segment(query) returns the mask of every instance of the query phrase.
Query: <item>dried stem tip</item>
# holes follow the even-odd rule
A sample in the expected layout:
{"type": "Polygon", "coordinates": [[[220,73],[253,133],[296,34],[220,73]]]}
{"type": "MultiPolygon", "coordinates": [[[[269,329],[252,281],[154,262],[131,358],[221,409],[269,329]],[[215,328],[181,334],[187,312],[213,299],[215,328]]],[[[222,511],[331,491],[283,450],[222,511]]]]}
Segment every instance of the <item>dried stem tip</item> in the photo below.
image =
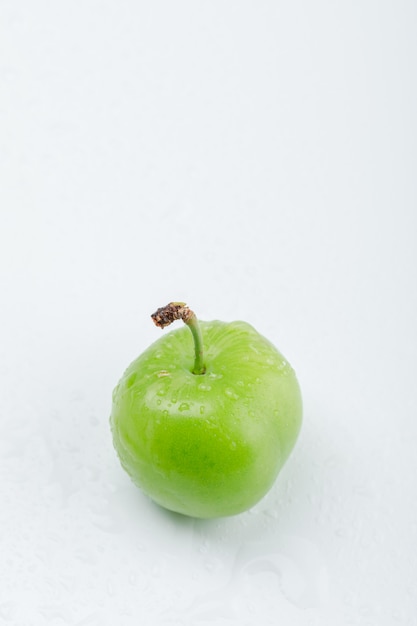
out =
{"type": "Polygon", "coordinates": [[[183,302],[172,302],[164,307],[158,308],[156,312],[150,316],[158,328],[164,328],[177,320],[182,320],[190,329],[194,339],[195,357],[194,366],[192,370],[192,374],[200,375],[204,374],[206,370],[204,363],[203,350],[203,341],[198,320],[194,312],[183,302]]]}
{"type": "Polygon", "coordinates": [[[155,325],[161,328],[164,328],[177,320],[183,320],[183,322],[187,324],[195,314],[191,311],[185,303],[181,302],[171,302],[167,305],[157,309],[157,311],[151,315],[152,320],[154,321],[155,325]]]}

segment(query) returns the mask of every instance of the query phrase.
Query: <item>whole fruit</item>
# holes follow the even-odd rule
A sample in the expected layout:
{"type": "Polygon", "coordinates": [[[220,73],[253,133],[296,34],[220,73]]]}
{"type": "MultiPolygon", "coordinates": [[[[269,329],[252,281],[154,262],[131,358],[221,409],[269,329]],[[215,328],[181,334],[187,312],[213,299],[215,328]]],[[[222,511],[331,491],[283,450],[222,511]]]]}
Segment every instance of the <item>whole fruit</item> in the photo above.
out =
{"type": "Polygon", "coordinates": [[[208,518],[237,514],[250,508],[267,493],[295,444],[302,422],[302,404],[299,386],[293,369],[272,344],[247,323],[240,321],[228,323],[217,321],[198,323],[196,316],[185,304],[174,302],[158,310],[152,317],[157,326],[164,327],[177,319],[182,319],[187,326],[168,333],[153,344],[129,366],[113,393],[111,420],[114,445],[122,465],[137,486],[162,507],[193,517],[208,518]]]}

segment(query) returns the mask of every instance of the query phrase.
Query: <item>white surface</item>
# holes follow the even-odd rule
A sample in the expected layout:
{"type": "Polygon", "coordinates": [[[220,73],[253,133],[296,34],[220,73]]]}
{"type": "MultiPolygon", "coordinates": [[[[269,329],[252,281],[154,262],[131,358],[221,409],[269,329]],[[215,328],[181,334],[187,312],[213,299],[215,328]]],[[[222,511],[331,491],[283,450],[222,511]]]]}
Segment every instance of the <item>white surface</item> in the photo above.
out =
{"type": "Polygon", "coordinates": [[[250,625],[409,625],[417,623],[416,386],[416,68],[416,2],[121,2],[25,1],[0,4],[0,159],[1,262],[0,395],[0,624],[17,626],[250,625]],[[112,446],[108,422],[112,389],[130,361],[161,334],[148,319],[151,312],[171,299],[186,300],[203,319],[246,319],[277,345],[295,367],[303,390],[305,415],[300,441],[270,494],[253,510],[238,517],[207,522],[181,518],[158,509],[135,489],[120,467],[112,446]]]}

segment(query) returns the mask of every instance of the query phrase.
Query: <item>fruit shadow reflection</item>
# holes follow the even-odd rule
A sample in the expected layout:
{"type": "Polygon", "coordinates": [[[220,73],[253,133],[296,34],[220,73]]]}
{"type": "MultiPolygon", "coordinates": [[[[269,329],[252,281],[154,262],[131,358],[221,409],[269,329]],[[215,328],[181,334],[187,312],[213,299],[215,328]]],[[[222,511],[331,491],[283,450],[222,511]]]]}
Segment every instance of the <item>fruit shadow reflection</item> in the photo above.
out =
{"type": "MultiPolygon", "coordinates": [[[[181,555],[187,562],[191,572],[201,581],[194,593],[190,593],[189,605],[182,618],[192,623],[217,617],[231,617],[242,620],[251,603],[265,602],[274,597],[276,605],[294,611],[320,607],[327,604],[329,595],[327,566],[319,547],[310,538],[309,526],[315,515],[314,501],[309,496],[312,484],[312,468],[322,462],[314,456],[319,452],[324,458],[330,451],[317,448],[317,434],[311,425],[303,431],[295,451],[270,492],[263,500],[250,510],[237,516],[213,519],[195,519],[165,510],[153,503],[154,512],[170,526],[188,537],[187,551],[181,555]]],[[[178,544],[175,551],[178,556],[178,544]]]]}

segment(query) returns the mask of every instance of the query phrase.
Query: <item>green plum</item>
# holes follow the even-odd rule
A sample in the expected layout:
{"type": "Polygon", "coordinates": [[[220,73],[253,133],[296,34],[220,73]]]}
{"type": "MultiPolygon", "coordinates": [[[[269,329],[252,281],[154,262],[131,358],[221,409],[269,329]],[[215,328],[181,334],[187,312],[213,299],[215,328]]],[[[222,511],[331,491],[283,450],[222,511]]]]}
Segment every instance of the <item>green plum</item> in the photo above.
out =
{"type": "Polygon", "coordinates": [[[250,325],[242,321],[227,322],[215,321],[198,323],[194,314],[184,303],[171,303],[151,316],[158,326],[163,327],[180,318],[188,325],[166,334],[154,343],[129,366],[113,393],[113,404],[110,418],[114,445],[123,467],[138,487],[162,507],[193,517],[208,518],[235,515],[252,507],[268,492],[297,440],[302,420],[302,403],[300,389],[293,369],[273,345],[250,325]]]}

